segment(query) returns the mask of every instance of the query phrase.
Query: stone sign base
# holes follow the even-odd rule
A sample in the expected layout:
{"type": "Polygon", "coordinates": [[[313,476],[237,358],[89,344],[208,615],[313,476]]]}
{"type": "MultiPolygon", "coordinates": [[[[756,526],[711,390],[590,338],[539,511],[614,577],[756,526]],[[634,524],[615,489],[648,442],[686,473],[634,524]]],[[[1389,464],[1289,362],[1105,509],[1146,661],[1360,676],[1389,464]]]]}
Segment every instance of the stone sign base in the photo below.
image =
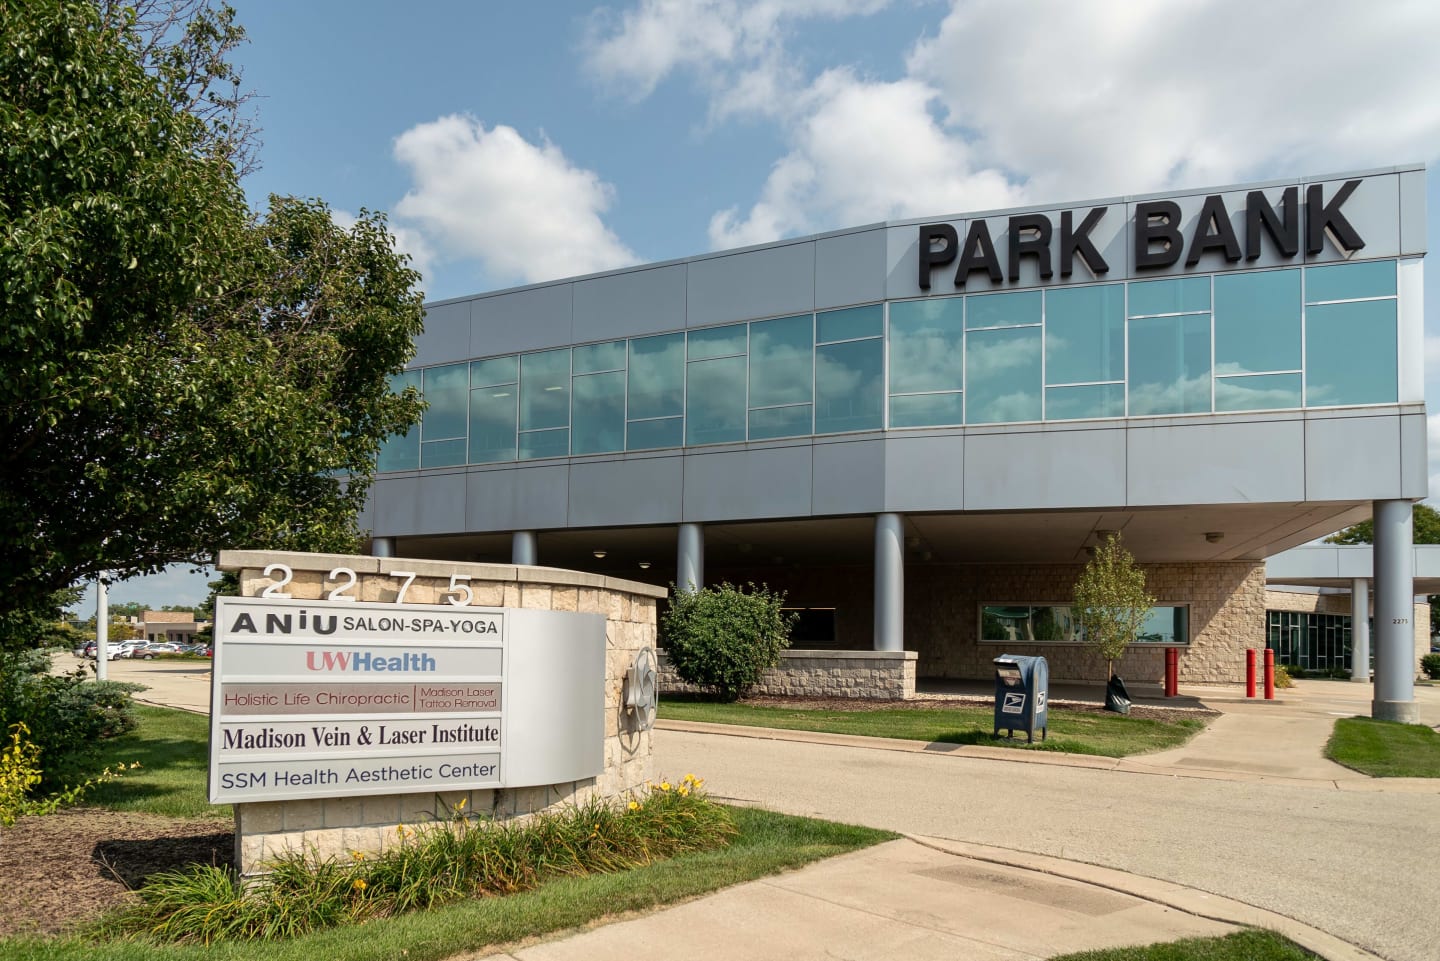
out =
{"type": "MultiPolygon", "coordinates": [[[[758,695],[892,700],[913,698],[915,694],[917,654],[912,651],[792,650],[782,652],[780,664],[763,675],[751,692],[758,695]]],[[[660,657],[660,687],[664,693],[695,693],[699,689],[680,680],[663,652],[660,657]]]]}

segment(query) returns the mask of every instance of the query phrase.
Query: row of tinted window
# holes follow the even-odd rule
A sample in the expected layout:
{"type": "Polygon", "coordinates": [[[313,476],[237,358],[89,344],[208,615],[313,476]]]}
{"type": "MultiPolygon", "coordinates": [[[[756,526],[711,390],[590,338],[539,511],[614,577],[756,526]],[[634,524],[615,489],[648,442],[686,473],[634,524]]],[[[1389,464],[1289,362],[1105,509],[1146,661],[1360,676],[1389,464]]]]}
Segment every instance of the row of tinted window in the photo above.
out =
{"type": "Polygon", "coordinates": [[[880,304],[407,371],[395,384],[420,388],[430,403],[419,430],[385,445],[381,471],[745,441],[882,428],[887,398],[890,428],[1277,409],[1393,402],[1397,398],[1395,261],[1376,262],[895,302],[888,306],[889,381],[885,383],[886,323],[880,304]]]}

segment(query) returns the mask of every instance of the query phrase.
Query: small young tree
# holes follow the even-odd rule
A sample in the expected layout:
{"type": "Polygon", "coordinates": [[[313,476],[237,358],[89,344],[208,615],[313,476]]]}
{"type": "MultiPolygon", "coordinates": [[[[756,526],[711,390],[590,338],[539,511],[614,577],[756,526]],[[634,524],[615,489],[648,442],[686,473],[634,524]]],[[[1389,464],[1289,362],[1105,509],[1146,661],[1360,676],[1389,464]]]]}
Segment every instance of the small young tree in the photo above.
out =
{"type": "Polygon", "coordinates": [[[1113,663],[1122,656],[1127,645],[1132,642],[1150,610],[1155,604],[1155,598],[1145,591],[1145,573],[1136,566],[1133,556],[1123,547],[1116,532],[1099,545],[1077,580],[1073,591],[1075,620],[1082,630],[1086,643],[1107,661],[1107,678],[1114,676],[1113,663]]]}
{"type": "Polygon", "coordinates": [[[728,583],[695,591],[674,590],[663,623],[664,644],[669,660],[681,679],[709,691],[722,701],[734,701],[754,685],[765,671],[778,664],[781,652],[789,645],[789,633],[797,615],[782,612],[784,593],[771,593],[766,587],[750,584],[748,593],[728,583]]]}

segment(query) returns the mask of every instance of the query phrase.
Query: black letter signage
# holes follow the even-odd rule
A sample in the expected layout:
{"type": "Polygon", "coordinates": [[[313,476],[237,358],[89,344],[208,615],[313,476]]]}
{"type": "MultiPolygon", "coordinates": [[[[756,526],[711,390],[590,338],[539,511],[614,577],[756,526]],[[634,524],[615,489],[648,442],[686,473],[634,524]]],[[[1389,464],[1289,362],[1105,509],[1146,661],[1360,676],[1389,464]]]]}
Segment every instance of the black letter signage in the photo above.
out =
{"type": "Polygon", "coordinates": [[[1159,268],[1171,266],[1179,261],[1182,252],[1183,238],[1178,228],[1181,212],[1177,204],[1170,201],[1152,201],[1137,203],[1133,226],[1134,236],[1134,261],[1136,268],[1159,268]],[[1157,240],[1165,245],[1161,249],[1152,251],[1152,246],[1157,240]]]}
{"type": "Polygon", "coordinates": [[[1358,233],[1341,212],[1340,208],[1360,184],[1360,180],[1351,180],[1346,182],[1334,196],[1328,205],[1324,204],[1321,185],[1312,185],[1307,190],[1306,228],[1307,254],[1314,255],[1323,252],[1325,232],[1330,230],[1342,251],[1348,254],[1363,248],[1365,243],[1358,233]]]}
{"type": "Polygon", "coordinates": [[[958,238],[956,230],[949,224],[931,224],[921,226],[919,238],[919,268],[918,277],[919,287],[923,290],[929,290],[931,286],[931,268],[948,264],[955,259],[958,247],[958,238]],[[933,244],[938,240],[944,241],[944,245],[936,249],[933,244]]]}

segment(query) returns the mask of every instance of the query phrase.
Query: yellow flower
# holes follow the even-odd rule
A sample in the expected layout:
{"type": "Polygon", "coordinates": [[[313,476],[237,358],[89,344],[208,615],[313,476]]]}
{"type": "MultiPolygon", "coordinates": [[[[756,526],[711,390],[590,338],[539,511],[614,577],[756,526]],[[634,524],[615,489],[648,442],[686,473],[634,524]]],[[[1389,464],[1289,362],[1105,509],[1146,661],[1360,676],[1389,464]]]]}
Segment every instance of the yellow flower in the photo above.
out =
{"type": "Polygon", "coordinates": [[[684,782],[691,784],[695,783],[697,779],[693,774],[687,773],[684,777],[684,782]]]}
{"type": "Polygon", "coordinates": [[[464,809],[467,803],[468,798],[461,798],[459,802],[456,804],[455,809],[457,811],[464,809]]]}
{"type": "Polygon", "coordinates": [[[631,811],[636,811],[641,807],[637,801],[631,800],[628,805],[628,809],[631,811]]]}
{"type": "Polygon", "coordinates": [[[682,797],[688,796],[690,790],[688,786],[683,786],[678,790],[678,794],[682,797]]]}
{"type": "Polygon", "coordinates": [[[660,788],[662,791],[667,792],[671,789],[671,784],[667,781],[661,783],[660,788]]]}
{"type": "Polygon", "coordinates": [[[358,878],[352,882],[352,889],[358,892],[363,892],[368,886],[365,880],[358,878]]]}
{"type": "Polygon", "coordinates": [[[357,850],[351,852],[352,859],[357,862],[363,861],[365,858],[365,854],[357,850]]]}
{"type": "Polygon", "coordinates": [[[397,835],[402,838],[406,837],[406,827],[402,824],[398,824],[396,828],[397,835]]]}

